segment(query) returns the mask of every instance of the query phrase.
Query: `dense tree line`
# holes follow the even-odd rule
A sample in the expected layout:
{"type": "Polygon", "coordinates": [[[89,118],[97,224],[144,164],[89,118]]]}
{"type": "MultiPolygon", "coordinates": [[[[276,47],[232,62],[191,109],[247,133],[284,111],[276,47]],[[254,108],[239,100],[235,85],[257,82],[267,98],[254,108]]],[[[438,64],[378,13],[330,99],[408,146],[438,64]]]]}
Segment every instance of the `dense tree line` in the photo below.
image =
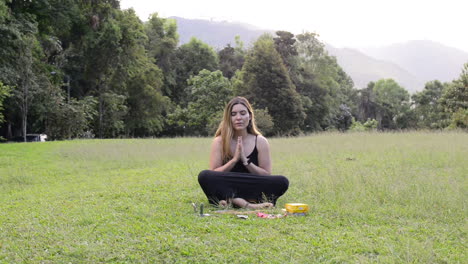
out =
{"type": "Polygon", "coordinates": [[[8,139],[29,133],[46,133],[50,139],[61,139],[85,137],[97,137],[101,138],[198,135],[211,135],[216,128],[224,105],[234,95],[245,96],[254,104],[259,125],[264,133],[272,135],[288,135],[327,130],[345,130],[358,127],[385,129],[430,128],[428,129],[468,128],[468,64],[465,65],[459,78],[450,83],[428,82],[422,91],[412,96],[392,79],[377,80],[360,89],[355,89],[351,79],[327,52],[315,33],[306,33],[295,35],[285,31],[278,31],[275,36],[263,35],[250,47],[246,48],[240,39],[236,38],[234,47],[229,45],[218,51],[194,37],[189,43],[179,45],[176,21],[153,14],[145,24],[138,18],[133,10],[121,10],[118,0],[93,1],[89,0],[0,0],[0,137],[8,139]]]}

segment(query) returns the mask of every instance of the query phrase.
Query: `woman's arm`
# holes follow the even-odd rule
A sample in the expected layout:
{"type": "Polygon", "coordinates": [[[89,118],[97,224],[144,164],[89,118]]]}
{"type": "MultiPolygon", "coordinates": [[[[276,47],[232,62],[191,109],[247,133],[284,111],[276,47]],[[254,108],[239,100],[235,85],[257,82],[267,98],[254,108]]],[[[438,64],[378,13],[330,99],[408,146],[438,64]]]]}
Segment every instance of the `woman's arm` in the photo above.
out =
{"type": "Polygon", "coordinates": [[[218,136],[213,140],[211,148],[210,159],[210,164],[209,166],[210,170],[218,171],[223,172],[231,171],[231,170],[235,165],[239,159],[240,156],[238,152],[239,152],[239,145],[236,149],[236,153],[233,158],[225,164],[223,166],[222,161],[222,140],[220,136],[218,136]]]}
{"type": "Polygon", "coordinates": [[[260,175],[271,175],[271,158],[270,153],[269,144],[266,138],[260,135],[258,137],[257,135],[257,140],[258,160],[259,164],[258,166],[252,163],[246,166],[250,173],[260,175]]]}

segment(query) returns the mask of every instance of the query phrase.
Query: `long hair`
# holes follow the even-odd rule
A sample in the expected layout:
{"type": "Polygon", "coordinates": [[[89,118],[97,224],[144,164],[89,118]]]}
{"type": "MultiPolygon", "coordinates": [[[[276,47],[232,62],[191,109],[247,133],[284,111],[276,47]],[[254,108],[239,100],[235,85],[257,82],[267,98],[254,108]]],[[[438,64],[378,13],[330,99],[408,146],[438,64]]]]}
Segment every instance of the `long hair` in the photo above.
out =
{"type": "Polygon", "coordinates": [[[234,130],[231,117],[232,108],[237,104],[243,104],[247,109],[251,118],[247,127],[247,133],[255,135],[261,135],[261,134],[256,125],[254,113],[253,109],[251,105],[246,98],[242,97],[235,97],[225,107],[223,115],[223,119],[220,124],[215,134],[215,137],[221,136],[222,144],[222,154],[223,164],[233,157],[230,152],[230,146],[231,140],[234,136],[234,130]]]}

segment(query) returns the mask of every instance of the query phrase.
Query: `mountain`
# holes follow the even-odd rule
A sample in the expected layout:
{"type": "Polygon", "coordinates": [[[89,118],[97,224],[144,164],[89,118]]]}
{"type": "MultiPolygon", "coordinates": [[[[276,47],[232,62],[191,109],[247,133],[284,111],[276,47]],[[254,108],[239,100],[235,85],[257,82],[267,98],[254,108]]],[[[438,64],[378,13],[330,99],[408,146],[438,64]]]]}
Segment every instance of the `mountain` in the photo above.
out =
{"type": "Polygon", "coordinates": [[[171,19],[175,19],[177,22],[177,26],[180,39],[180,44],[184,44],[190,41],[193,36],[199,39],[213,47],[217,50],[224,48],[228,43],[234,46],[235,44],[235,38],[238,34],[246,47],[264,33],[274,33],[274,31],[264,30],[258,29],[251,25],[224,21],[214,21],[198,19],[189,19],[178,17],[170,17],[171,19]]]}
{"type": "Polygon", "coordinates": [[[437,42],[426,40],[415,40],[404,43],[400,43],[377,48],[360,48],[360,51],[375,58],[393,62],[422,80],[428,81],[437,79],[443,82],[448,82],[459,77],[463,64],[468,62],[468,53],[458,49],[446,46],[437,42]]]}
{"type": "MultiPolygon", "coordinates": [[[[339,64],[353,80],[357,88],[365,88],[370,81],[376,81],[383,78],[392,78],[410,92],[421,91],[425,83],[432,80],[449,81],[458,78],[464,63],[468,62],[468,53],[436,42],[423,40],[419,41],[413,41],[377,48],[336,48],[326,43],[326,48],[330,54],[336,57],[339,64]]],[[[247,24],[196,19],[189,19],[178,17],[169,17],[176,20],[181,44],[188,43],[193,36],[197,38],[219,50],[229,44],[234,47],[235,38],[238,34],[247,47],[265,32],[274,35],[274,30],[263,30],[247,24]]]]}
{"type": "Polygon", "coordinates": [[[392,78],[411,93],[422,89],[424,85],[424,81],[412,74],[395,63],[390,62],[373,58],[355,49],[345,48],[336,48],[326,43],[326,48],[330,54],[336,57],[338,63],[344,70],[354,81],[355,87],[360,88],[365,88],[370,81],[376,81],[380,79],[392,78]]]}

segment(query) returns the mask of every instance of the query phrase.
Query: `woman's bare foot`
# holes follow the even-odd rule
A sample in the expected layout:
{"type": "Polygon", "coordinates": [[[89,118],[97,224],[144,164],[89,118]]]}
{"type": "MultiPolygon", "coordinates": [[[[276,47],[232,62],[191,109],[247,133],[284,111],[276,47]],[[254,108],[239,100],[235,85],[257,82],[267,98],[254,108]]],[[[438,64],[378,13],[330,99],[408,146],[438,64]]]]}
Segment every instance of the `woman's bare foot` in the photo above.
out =
{"type": "Polygon", "coordinates": [[[229,205],[228,204],[226,200],[220,200],[218,204],[219,206],[220,207],[225,208],[229,205]]]}
{"type": "Polygon", "coordinates": [[[266,203],[260,203],[256,204],[252,203],[248,203],[245,207],[245,208],[252,209],[267,209],[272,208],[275,206],[271,203],[264,202],[266,203]]]}

